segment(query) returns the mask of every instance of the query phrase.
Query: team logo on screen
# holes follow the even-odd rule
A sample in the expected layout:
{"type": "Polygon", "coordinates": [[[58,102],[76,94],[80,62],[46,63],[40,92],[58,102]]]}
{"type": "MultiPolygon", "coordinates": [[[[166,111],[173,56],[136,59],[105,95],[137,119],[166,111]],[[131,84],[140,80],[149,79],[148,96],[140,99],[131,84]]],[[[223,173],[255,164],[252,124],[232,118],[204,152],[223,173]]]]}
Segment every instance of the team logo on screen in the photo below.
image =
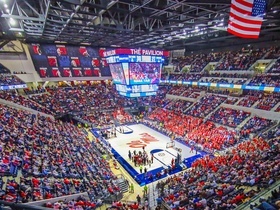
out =
{"type": "Polygon", "coordinates": [[[39,44],[34,44],[32,45],[33,53],[37,55],[42,55],[42,52],[39,44]]]}
{"type": "Polygon", "coordinates": [[[80,62],[79,58],[77,57],[71,57],[71,66],[74,67],[79,67],[81,65],[80,62]]]}
{"type": "Polygon", "coordinates": [[[66,77],[72,77],[72,73],[70,68],[63,68],[63,76],[66,77]]]}
{"type": "Polygon", "coordinates": [[[67,50],[65,46],[66,45],[56,45],[57,49],[57,52],[58,56],[65,55],[67,55],[67,50]]]}
{"type": "Polygon", "coordinates": [[[89,57],[90,56],[88,52],[86,47],[82,46],[79,48],[79,52],[82,56],[87,57],[89,57]]]}
{"type": "Polygon", "coordinates": [[[48,63],[50,67],[58,67],[57,57],[55,56],[48,56],[47,59],[48,59],[48,63]]]}

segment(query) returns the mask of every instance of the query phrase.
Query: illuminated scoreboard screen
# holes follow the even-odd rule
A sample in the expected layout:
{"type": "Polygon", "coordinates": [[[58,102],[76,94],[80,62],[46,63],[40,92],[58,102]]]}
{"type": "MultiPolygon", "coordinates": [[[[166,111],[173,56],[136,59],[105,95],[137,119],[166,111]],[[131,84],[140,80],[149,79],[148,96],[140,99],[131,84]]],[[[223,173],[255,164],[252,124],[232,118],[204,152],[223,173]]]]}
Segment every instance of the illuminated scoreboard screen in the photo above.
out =
{"type": "Polygon", "coordinates": [[[157,84],[143,85],[124,85],[116,84],[116,90],[120,92],[132,93],[147,92],[156,92],[158,90],[158,86],[157,84]]]}
{"type": "Polygon", "coordinates": [[[103,52],[110,69],[114,84],[116,84],[116,88],[119,93],[127,97],[141,97],[146,96],[155,95],[158,89],[158,85],[160,81],[160,77],[163,63],[165,57],[168,57],[169,53],[166,51],[155,50],[137,49],[116,49],[112,50],[103,52]]]}

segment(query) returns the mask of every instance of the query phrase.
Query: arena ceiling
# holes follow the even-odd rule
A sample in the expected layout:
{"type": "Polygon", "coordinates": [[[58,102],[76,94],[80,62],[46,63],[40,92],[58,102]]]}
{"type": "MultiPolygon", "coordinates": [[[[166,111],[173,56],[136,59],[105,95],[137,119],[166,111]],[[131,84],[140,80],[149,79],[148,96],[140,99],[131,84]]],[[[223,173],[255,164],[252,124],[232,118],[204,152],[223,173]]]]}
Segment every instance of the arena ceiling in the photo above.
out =
{"type": "MultiPolygon", "coordinates": [[[[27,42],[32,42],[80,44],[82,43],[100,47],[104,46],[121,47],[136,47],[159,48],[168,50],[185,48],[194,49],[200,47],[209,47],[214,48],[218,46],[231,44],[237,41],[245,42],[249,41],[239,39],[227,33],[226,28],[228,20],[231,0],[62,0],[58,1],[52,0],[0,0],[2,40],[21,39],[27,42]]],[[[259,41],[279,39],[280,35],[280,0],[267,0],[268,6],[259,41]]]]}

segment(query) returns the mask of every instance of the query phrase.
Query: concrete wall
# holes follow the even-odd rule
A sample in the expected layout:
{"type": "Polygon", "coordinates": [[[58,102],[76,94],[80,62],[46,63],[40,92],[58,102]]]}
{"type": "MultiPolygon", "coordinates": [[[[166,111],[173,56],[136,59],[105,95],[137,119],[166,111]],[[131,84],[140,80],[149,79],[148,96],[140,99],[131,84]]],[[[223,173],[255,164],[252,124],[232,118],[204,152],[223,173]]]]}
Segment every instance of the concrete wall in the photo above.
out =
{"type": "Polygon", "coordinates": [[[166,94],[166,98],[169,99],[177,100],[177,99],[193,102],[194,102],[198,99],[184,97],[182,96],[173,95],[169,94],[166,94]]]}
{"type": "Polygon", "coordinates": [[[24,53],[4,53],[0,55],[0,62],[12,72],[26,72],[27,74],[22,76],[18,75],[24,82],[29,82],[42,81],[38,74],[37,73],[33,64],[28,48],[26,44],[23,44],[18,41],[14,41],[15,45],[21,45],[24,51],[24,53]]]}
{"type": "Polygon", "coordinates": [[[75,201],[78,197],[82,196],[88,199],[89,199],[88,194],[88,193],[84,192],[86,193],[80,193],[71,195],[63,196],[55,198],[42,200],[26,203],[26,205],[39,206],[43,206],[47,203],[49,202],[51,203],[55,203],[55,202],[63,200],[70,201],[74,199],[75,201]]]}

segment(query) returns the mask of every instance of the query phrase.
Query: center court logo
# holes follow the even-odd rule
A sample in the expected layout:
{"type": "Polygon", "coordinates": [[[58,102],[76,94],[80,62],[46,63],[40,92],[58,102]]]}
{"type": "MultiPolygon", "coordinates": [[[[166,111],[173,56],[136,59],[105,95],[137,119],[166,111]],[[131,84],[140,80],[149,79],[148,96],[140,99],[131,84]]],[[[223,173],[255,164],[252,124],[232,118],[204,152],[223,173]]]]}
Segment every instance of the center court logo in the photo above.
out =
{"type": "Polygon", "coordinates": [[[130,142],[126,144],[129,145],[130,148],[141,148],[145,147],[152,142],[156,142],[160,141],[153,136],[147,133],[141,133],[140,136],[141,136],[140,140],[133,140],[130,142]]]}

